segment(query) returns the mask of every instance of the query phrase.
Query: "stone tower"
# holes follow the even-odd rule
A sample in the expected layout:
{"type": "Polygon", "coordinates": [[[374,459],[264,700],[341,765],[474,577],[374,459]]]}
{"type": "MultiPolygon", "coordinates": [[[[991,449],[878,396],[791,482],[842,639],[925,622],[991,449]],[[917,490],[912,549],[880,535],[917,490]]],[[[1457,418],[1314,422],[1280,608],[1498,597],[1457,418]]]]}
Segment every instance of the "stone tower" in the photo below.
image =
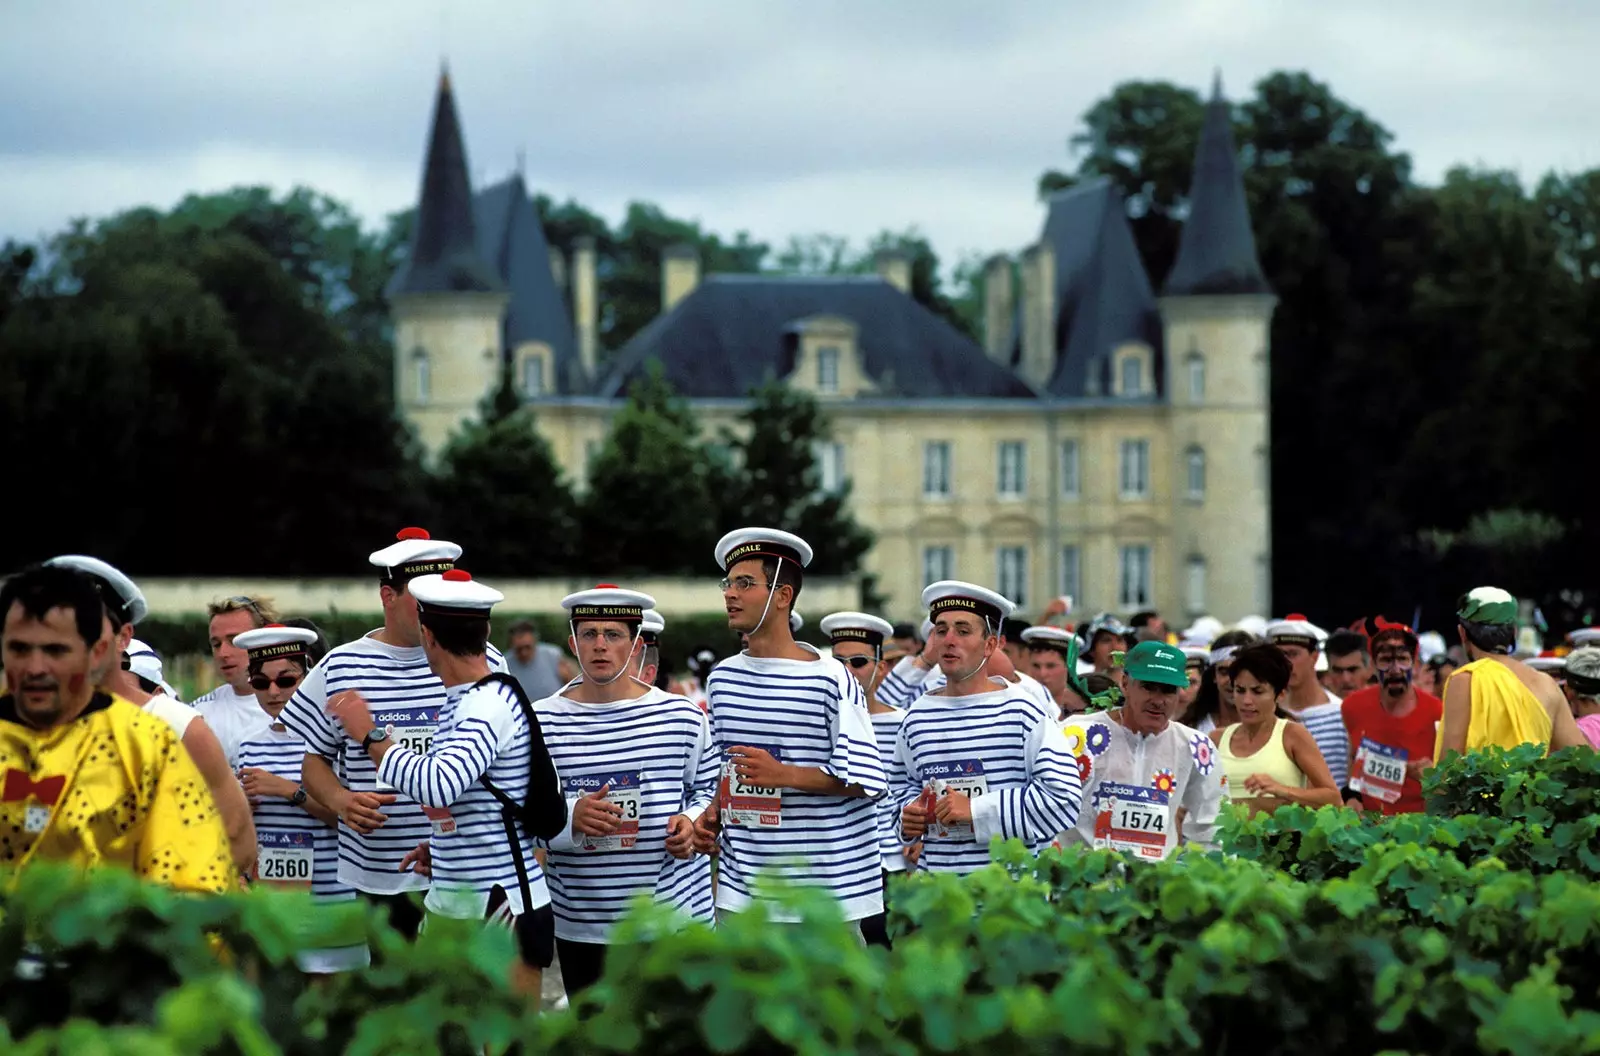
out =
{"type": "Polygon", "coordinates": [[[1219,75],[1206,108],[1179,251],[1159,301],[1164,324],[1168,399],[1171,407],[1174,466],[1172,575],[1185,618],[1207,613],[1270,615],[1272,561],[1269,430],[1270,324],[1276,301],[1259,264],[1231,126],[1231,107],[1223,97],[1219,75]]]}
{"type": "Polygon", "coordinates": [[[414,426],[426,450],[436,452],[459,425],[477,416],[481,400],[498,384],[503,360],[502,324],[509,296],[495,269],[481,255],[477,246],[469,171],[449,75],[445,70],[440,76],[412,241],[407,258],[387,287],[395,324],[395,392],[397,412],[414,426]]]}

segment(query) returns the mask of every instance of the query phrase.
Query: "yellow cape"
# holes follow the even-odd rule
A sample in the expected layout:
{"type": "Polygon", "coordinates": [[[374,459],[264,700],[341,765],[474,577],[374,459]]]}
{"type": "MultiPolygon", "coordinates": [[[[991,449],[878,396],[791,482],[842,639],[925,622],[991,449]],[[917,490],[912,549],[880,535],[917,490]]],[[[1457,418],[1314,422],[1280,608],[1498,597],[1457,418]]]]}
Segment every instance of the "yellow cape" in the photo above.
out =
{"type": "MultiPolygon", "coordinates": [[[[1465,665],[1451,674],[1451,679],[1470,673],[1471,709],[1465,749],[1469,752],[1492,746],[1508,749],[1524,743],[1550,744],[1552,732],[1551,720],[1542,703],[1507,666],[1491,658],[1483,658],[1465,665]]],[[[1435,758],[1442,756],[1442,724],[1436,739],[1435,758]]]]}

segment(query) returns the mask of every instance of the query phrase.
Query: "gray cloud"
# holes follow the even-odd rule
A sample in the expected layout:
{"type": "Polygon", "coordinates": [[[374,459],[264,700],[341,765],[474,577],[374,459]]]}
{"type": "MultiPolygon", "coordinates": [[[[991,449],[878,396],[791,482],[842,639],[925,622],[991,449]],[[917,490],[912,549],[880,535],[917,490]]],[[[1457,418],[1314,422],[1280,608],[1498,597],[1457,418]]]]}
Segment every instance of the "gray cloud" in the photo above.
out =
{"type": "Polygon", "coordinates": [[[1234,95],[1274,68],[1307,69],[1388,126],[1428,180],[1458,161],[1519,169],[1531,180],[1548,168],[1581,169],[1600,164],[1600,85],[1585,74],[1598,14],[1552,3],[1372,2],[1317,6],[1257,0],[1132,1],[1114,7],[1057,0],[875,0],[731,0],[439,3],[180,2],[117,6],[65,0],[9,9],[0,54],[0,237],[37,237],[69,219],[245,182],[306,183],[346,200],[374,221],[414,197],[438,59],[449,54],[476,180],[500,177],[525,150],[530,183],[559,197],[573,196],[616,217],[629,199],[653,200],[724,232],[742,228],[776,244],[790,233],[829,229],[863,238],[880,228],[920,224],[945,256],[1015,247],[1034,236],[1040,216],[1031,191],[1041,169],[1067,166],[1066,141],[1086,107],[1121,80],[1162,78],[1201,87],[1220,66],[1234,95]]]}

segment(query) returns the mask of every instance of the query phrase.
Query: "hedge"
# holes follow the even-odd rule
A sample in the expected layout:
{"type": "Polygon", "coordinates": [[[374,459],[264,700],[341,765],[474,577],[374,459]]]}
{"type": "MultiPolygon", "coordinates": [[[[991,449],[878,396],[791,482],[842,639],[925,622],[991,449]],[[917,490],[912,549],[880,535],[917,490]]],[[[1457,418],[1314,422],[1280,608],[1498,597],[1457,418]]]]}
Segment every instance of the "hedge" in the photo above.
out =
{"type": "Polygon", "coordinates": [[[1226,850],[1144,865],[1107,852],[1030,855],[1012,844],[995,864],[967,878],[919,875],[893,885],[892,952],[863,948],[827,900],[799,891],[785,896],[806,911],[807,927],[768,926],[758,915],[740,915],[714,930],[684,925],[656,907],[639,906],[624,926],[640,943],[614,948],[604,980],[569,1012],[541,1016],[520,1006],[500,983],[510,950],[506,937],[467,926],[434,928],[409,947],[363,906],[332,912],[359,917],[378,953],[375,968],[307,989],[292,968],[292,952],[343,921],[319,919],[300,896],[265,891],[207,899],[182,898],[113,874],[84,878],[31,869],[2,898],[0,969],[13,968],[27,941],[40,945],[48,965],[41,978],[0,987],[9,1051],[32,1053],[595,1053],[1050,1053],[1066,1051],[1153,1053],[1424,1052],[1580,1053],[1600,1049],[1600,900],[1590,846],[1563,844],[1552,835],[1579,820],[1595,758],[1572,751],[1543,762],[1493,755],[1448,761],[1428,783],[1436,816],[1375,822],[1327,809],[1229,825],[1226,850]],[[1520,803],[1535,820],[1482,813],[1520,803]]]}

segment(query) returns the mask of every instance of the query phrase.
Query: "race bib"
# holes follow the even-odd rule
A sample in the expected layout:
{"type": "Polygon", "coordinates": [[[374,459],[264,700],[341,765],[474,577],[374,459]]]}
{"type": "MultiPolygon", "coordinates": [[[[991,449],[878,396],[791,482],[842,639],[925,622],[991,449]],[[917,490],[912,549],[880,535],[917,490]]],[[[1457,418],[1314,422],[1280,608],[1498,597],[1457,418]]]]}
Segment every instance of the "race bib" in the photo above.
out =
{"type": "Polygon", "coordinates": [[[313,833],[309,831],[288,831],[258,830],[258,855],[255,878],[260,883],[309,891],[312,883],[314,858],[313,833]]]}
{"type": "MultiPolygon", "coordinates": [[[[931,785],[936,797],[942,797],[946,791],[960,792],[974,800],[989,792],[982,763],[975,760],[944,763],[933,763],[920,768],[924,783],[931,785]]],[[[976,838],[974,827],[970,822],[943,824],[930,815],[928,834],[931,838],[973,842],[976,838]]]]}
{"type": "MultiPolygon", "coordinates": [[[[419,754],[425,754],[429,751],[438,728],[439,707],[435,706],[388,708],[372,712],[374,722],[378,727],[391,727],[391,737],[396,744],[406,747],[419,754]]],[[[375,778],[375,787],[382,792],[394,792],[398,790],[380,778],[375,778]]]]}
{"type": "MultiPolygon", "coordinates": [[[[750,784],[737,775],[735,760],[729,759],[723,764],[719,794],[721,801],[721,817],[723,825],[736,825],[752,828],[774,829],[781,827],[781,789],[750,784]]],[[[775,760],[781,761],[780,749],[776,746],[752,746],[764,748],[775,760]]]]}
{"type": "Polygon", "coordinates": [[[1406,778],[1406,766],[1409,753],[1404,749],[1384,745],[1364,737],[1359,748],[1362,759],[1361,774],[1361,787],[1369,795],[1385,803],[1394,803],[1400,798],[1406,778]]]}
{"type": "Polygon", "coordinates": [[[432,832],[434,836],[443,836],[456,831],[456,823],[449,808],[436,808],[423,805],[421,810],[431,823],[432,832]]]}
{"type": "Polygon", "coordinates": [[[608,788],[605,800],[621,808],[619,827],[608,836],[595,836],[579,833],[580,841],[577,846],[583,851],[607,851],[632,848],[636,845],[639,833],[642,807],[642,787],[641,772],[629,771],[570,778],[567,784],[568,795],[591,795],[603,787],[608,788]]]}
{"type": "Polygon", "coordinates": [[[1171,824],[1169,793],[1154,788],[1104,782],[1096,792],[1096,814],[1094,846],[1098,849],[1108,848],[1128,853],[1146,860],[1161,860],[1168,854],[1168,836],[1171,824]]]}

